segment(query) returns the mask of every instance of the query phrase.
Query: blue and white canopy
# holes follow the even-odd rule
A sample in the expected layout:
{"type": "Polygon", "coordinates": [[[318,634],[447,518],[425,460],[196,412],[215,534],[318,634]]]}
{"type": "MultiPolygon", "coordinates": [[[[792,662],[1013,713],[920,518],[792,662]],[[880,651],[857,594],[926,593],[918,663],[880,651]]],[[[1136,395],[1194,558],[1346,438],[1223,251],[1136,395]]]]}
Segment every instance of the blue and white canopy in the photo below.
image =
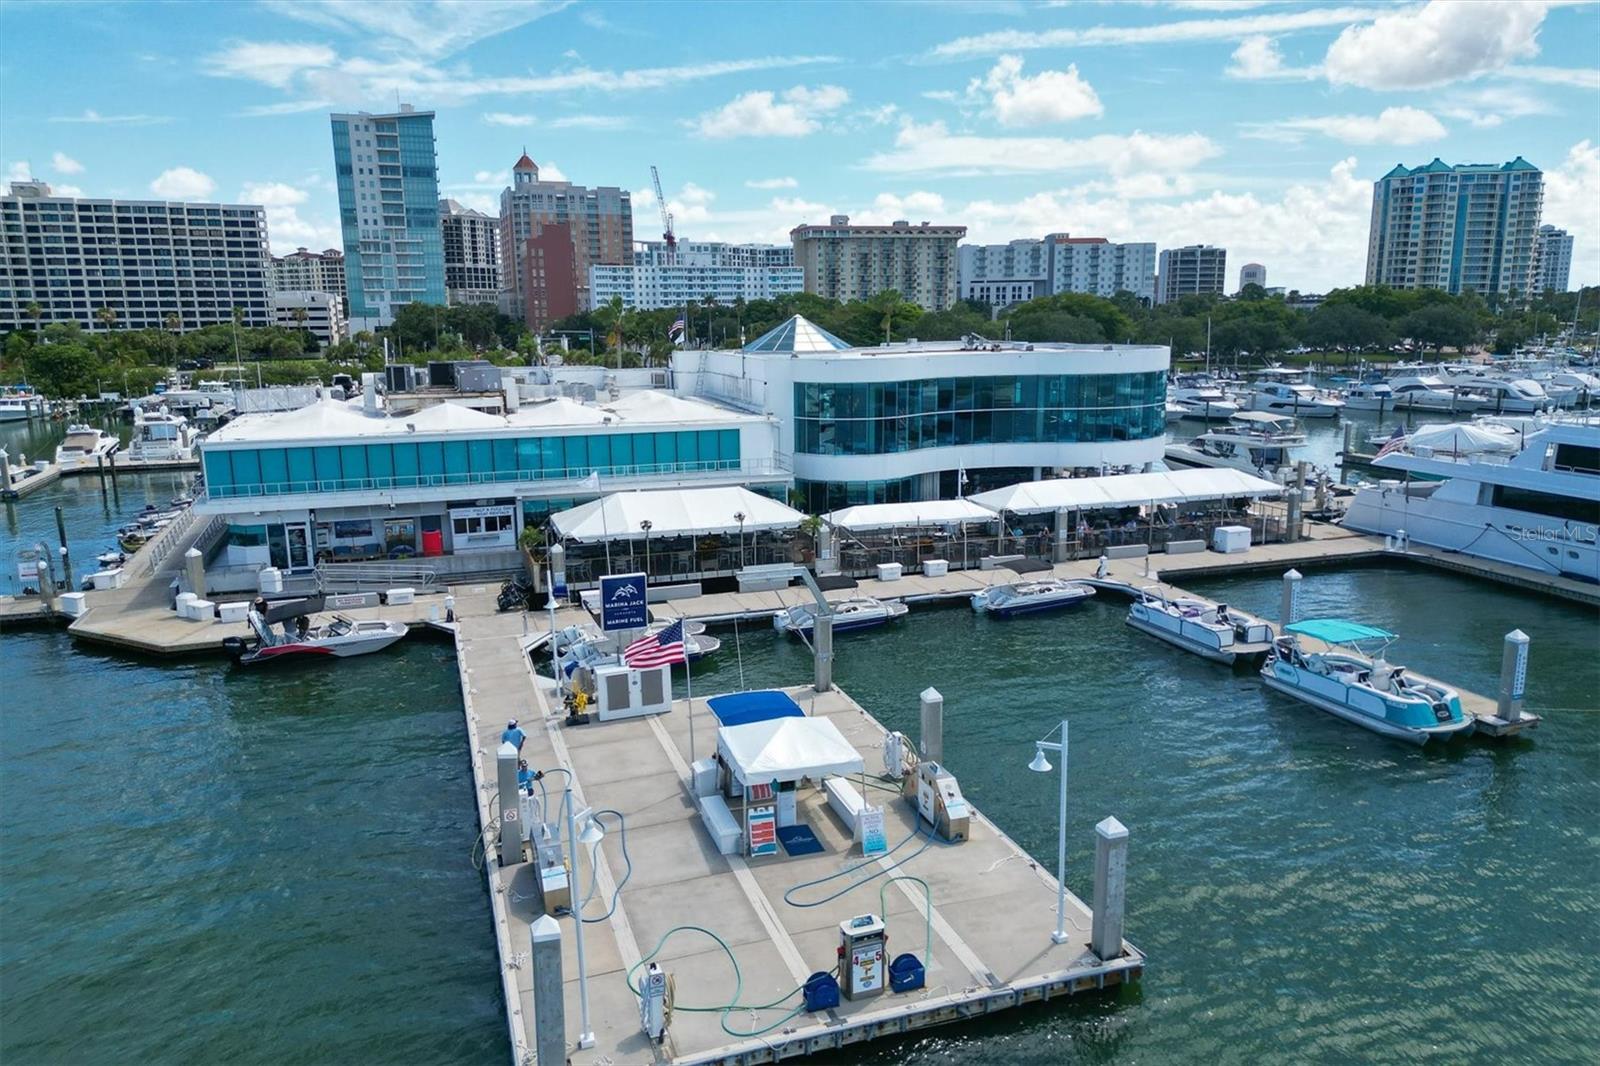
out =
{"type": "Polygon", "coordinates": [[[1285,626],[1286,631],[1311,637],[1332,644],[1348,644],[1370,639],[1394,640],[1397,635],[1385,630],[1346,619],[1332,618],[1320,618],[1298,621],[1285,626]]]}

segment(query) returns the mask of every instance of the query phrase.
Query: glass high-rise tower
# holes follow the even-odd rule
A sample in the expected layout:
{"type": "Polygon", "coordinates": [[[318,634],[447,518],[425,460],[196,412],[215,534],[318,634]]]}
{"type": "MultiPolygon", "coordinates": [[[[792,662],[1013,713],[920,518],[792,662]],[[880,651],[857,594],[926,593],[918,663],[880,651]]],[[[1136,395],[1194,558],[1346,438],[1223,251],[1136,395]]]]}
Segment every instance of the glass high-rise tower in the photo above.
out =
{"type": "Polygon", "coordinates": [[[390,114],[333,114],[331,124],[345,258],[350,328],[352,332],[392,324],[396,308],[415,301],[443,305],[446,301],[443,248],[440,227],[437,159],[433,129],[434,113],[402,105],[399,112],[390,114]]]}

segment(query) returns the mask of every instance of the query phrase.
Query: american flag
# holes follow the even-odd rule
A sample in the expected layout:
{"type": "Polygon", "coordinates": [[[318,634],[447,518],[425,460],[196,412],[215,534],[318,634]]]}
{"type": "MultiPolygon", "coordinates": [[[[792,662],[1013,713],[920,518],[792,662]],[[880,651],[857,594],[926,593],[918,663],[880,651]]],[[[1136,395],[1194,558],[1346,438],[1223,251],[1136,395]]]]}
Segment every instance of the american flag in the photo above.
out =
{"type": "Polygon", "coordinates": [[[669,339],[676,340],[680,339],[685,334],[687,325],[685,317],[680,315],[669,328],[669,339]]]}
{"type": "Polygon", "coordinates": [[[627,666],[640,669],[658,667],[666,664],[686,662],[685,636],[682,621],[678,620],[656,633],[648,633],[628,645],[623,651],[623,660],[627,666]]]}
{"type": "Polygon", "coordinates": [[[1397,426],[1389,439],[1375,455],[1373,459],[1380,459],[1394,451],[1398,450],[1406,444],[1407,439],[1403,426],[1397,426]]]}

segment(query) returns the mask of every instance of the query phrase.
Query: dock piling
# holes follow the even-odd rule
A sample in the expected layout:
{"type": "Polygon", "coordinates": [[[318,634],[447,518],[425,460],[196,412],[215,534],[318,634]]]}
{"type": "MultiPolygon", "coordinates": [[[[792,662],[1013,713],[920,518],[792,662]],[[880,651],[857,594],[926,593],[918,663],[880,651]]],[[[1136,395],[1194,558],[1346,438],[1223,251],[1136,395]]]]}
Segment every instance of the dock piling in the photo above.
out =
{"type": "Polygon", "coordinates": [[[0,490],[9,490],[12,480],[10,461],[8,453],[4,448],[0,448],[0,490]]]}
{"type": "Polygon", "coordinates": [[[943,695],[936,689],[930,686],[920,693],[920,721],[919,744],[921,758],[926,761],[942,763],[943,695]]]}
{"type": "Polygon", "coordinates": [[[1109,816],[1095,826],[1096,849],[1093,892],[1091,949],[1102,961],[1120,957],[1123,953],[1123,930],[1125,913],[1126,867],[1129,832],[1115,816],[1109,816]]]}
{"type": "Polygon", "coordinates": [[[831,614],[818,613],[815,617],[813,627],[814,655],[814,688],[816,692],[826,692],[832,689],[833,634],[831,614]]]}
{"type": "Polygon", "coordinates": [[[64,587],[70,591],[74,586],[65,527],[63,507],[57,504],[54,509],[56,524],[58,532],[64,587]]]}
{"type": "Polygon", "coordinates": [[[567,1051],[564,1014],[562,958],[560,924],[546,913],[534,921],[531,928],[531,959],[535,1021],[534,1046],[534,1062],[542,1064],[559,1064],[567,1061],[567,1051]]]}
{"type": "Polygon", "coordinates": [[[1509,722],[1518,722],[1522,717],[1530,640],[1529,636],[1518,628],[1505,635],[1504,641],[1497,711],[1498,716],[1509,722]]]}
{"type": "Polygon", "coordinates": [[[1296,569],[1290,569],[1284,573],[1280,609],[1280,624],[1286,627],[1298,619],[1300,604],[1300,583],[1303,577],[1296,569]]]}
{"type": "Polygon", "coordinates": [[[204,555],[198,550],[192,546],[184,552],[185,571],[190,591],[198,597],[205,598],[204,555]]]}
{"type": "Polygon", "coordinates": [[[517,784],[518,762],[518,751],[515,745],[504,741],[497,750],[497,783],[500,813],[499,862],[501,866],[522,862],[521,813],[517,784]]]}

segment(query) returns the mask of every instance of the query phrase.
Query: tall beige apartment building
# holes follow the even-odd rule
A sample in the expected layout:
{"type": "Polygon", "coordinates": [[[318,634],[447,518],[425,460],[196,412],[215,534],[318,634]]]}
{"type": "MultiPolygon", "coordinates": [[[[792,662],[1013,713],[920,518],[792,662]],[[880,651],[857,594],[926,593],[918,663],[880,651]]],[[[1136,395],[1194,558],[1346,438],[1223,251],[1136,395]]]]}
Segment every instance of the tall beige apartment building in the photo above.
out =
{"type": "Polygon", "coordinates": [[[941,226],[896,221],[888,225],[851,225],[847,215],[834,215],[827,225],[803,225],[791,230],[795,264],[804,270],[805,291],[845,302],[864,299],[887,290],[897,290],[906,299],[930,311],[945,310],[958,299],[958,268],[957,245],[966,232],[965,226],[941,226]]]}

